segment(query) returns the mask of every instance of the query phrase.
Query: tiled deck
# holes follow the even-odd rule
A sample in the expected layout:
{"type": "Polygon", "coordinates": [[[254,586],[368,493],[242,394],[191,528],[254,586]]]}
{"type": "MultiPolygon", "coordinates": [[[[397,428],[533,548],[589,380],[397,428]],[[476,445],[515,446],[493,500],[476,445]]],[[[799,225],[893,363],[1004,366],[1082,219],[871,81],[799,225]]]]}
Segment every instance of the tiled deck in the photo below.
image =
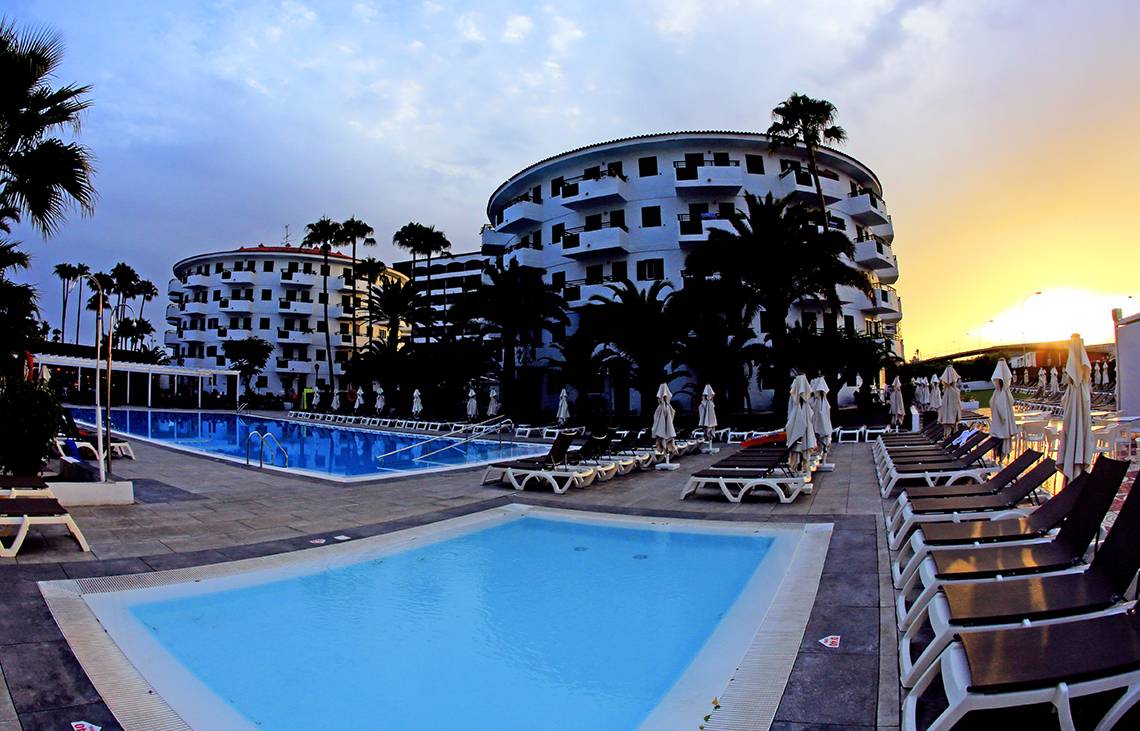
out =
{"type": "Polygon", "coordinates": [[[679,471],[640,473],[563,496],[479,486],[482,469],[369,483],[338,484],[236,466],[229,463],[134,442],[137,462],[116,461],[116,475],[135,481],[137,505],[113,508],[78,508],[73,511],[92,547],[91,554],[79,553],[70,538],[56,532],[30,536],[18,560],[0,559],[0,694],[0,731],[66,728],[71,721],[88,720],[108,730],[119,728],[62,638],[34,582],[40,580],[146,572],[310,548],[313,537],[376,535],[514,501],[623,513],[732,520],[833,523],[835,527],[815,606],[772,728],[777,729],[897,727],[899,702],[892,596],[881,517],[882,511],[867,445],[837,445],[832,454],[838,470],[818,477],[815,492],[787,505],[757,500],[734,506],[711,492],[681,502],[677,497],[688,474],[727,454],[686,457],[679,471]],[[832,633],[843,636],[839,650],[824,649],[817,640],[832,633]]]}

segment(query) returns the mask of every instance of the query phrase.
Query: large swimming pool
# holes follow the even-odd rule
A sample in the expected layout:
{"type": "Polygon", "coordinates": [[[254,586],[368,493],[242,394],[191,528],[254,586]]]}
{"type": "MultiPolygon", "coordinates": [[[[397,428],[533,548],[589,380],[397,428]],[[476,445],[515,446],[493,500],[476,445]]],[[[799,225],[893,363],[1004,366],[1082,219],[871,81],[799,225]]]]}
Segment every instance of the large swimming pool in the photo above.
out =
{"type": "Polygon", "coordinates": [[[194,579],[180,583],[86,594],[85,601],[133,666],[186,723],[200,729],[259,728],[493,729],[500,731],[547,729],[695,729],[736,669],[788,568],[800,533],[745,524],[717,528],[642,519],[569,517],[569,513],[514,506],[379,538],[300,552],[292,564],[194,579]]]}
{"type": "MultiPolygon", "coordinates": [[[[250,440],[250,432],[271,433],[288,453],[288,468],[325,477],[357,479],[376,478],[411,472],[462,467],[544,453],[547,449],[541,445],[500,441],[496,438],[470,440],[412,435],[334,425],[303,424],[294,421],[223,412],[160,411],[140,409],[112,408],[111,427],[117,432],[169,446],[245,462],[248,447],[252,463],[258,463],[259,440],[250,440]]],[[[95,411],[91,408],[72,407],[72,413],[78,421],[93,425],[95,411]]],[[[284,455],[266,445],[265,462],[277,467],[285,467],[284,455]]]]}

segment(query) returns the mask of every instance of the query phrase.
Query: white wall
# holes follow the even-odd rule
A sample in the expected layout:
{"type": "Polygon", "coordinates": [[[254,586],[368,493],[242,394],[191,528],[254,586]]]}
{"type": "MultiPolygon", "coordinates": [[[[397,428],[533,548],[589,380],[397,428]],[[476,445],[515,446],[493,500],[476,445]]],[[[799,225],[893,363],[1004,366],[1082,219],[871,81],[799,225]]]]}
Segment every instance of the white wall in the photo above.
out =
{"type": "Polygon", "coordinates": [[[1140,313],[1118,320],[1116,327],[1116,341],[1117,357],[1116,368],[1118,408],[1126,414],[1140,414],[1140,313]]]}

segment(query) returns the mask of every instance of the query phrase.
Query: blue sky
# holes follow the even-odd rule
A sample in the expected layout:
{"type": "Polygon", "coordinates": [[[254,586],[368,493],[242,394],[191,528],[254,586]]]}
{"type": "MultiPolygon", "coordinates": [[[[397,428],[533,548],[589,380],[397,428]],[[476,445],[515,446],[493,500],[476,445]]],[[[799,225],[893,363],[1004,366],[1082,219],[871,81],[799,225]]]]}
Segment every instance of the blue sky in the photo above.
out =
{"type": "MultiPolygon", "coordinates": [[[[94,217],[73,219],[51,242],[21,231],[33,257],[45,315],[58,320],[58,288],[47,273],[55,262],[81,260],[101,270],[125,259],[164,290],[172,262],[199,251],[281,241],[286,223],[295,235],[319,216],[359,216],[376,227],[382,260],[401,258],[387,242],[400,225],[414,219],[444,229],[458,251],[475,249],[487,197],[503,179],[533,161],[584,144],[637,133],[681,129],[764,129],[773,106],[794,90],[832,99],[851,138],[846,150],[878,171],[895,221],[908,342],[941,347],[1043,285],[1122,288],[1093,267],[1041,284],[1042,272],[1021,280],[987,310],[965,307],[949,321],[928,285],[962,257],[987,257],[998,240],[1015,254],[1039,245],[1031,212],[1044,203],[1003,185],[1004,200],[979,217],[972,182],[999,179],[1013,169],[1030,176],[1043,150],[1074,145],[1074,125],[1132,122],[1118,130],[1084,129],[1080,145],[1095,148],[1073,164],[1133,165],[1134,139],[1113,136],[1135,128],[1138,59],[1132,34],[1140,17],[1136,3],[900,1],[842,2],[624,1],[567,3],[319,2],[288,0],[164,2],[7,0],[2,13],[22,24],[53,26],[69,49],[60,80],[95,85],[82,137],[97,157],[99,202],[94,217]],[[1025,225],[1012,231],[1003,211],[1025,211],[1025,225]]],[[[1134,244],[1135,214],[1117,215],[1102,202],[1120,226],[1103,234],[1106,256],[1134,244]]]]}

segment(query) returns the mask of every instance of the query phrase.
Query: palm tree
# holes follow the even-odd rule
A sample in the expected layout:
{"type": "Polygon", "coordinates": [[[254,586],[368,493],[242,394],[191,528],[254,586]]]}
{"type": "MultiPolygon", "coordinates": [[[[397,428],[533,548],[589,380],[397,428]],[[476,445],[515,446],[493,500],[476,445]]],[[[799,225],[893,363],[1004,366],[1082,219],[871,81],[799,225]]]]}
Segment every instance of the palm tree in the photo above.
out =
{"type": "Polygon", "coordinates": [[[74,265],[67,263],[61,263],[54,266],[53,273],[61,280],[62,290],[61,322],[60,326],[61,340],[62,342],[62,334],[66,329],[67,306],[70,291],[78,275],[77,269],[74,265]]]}
{"type": "Polygon", "coordinates": [[[828,231],[828,218],[816,158],[816,150],[824,141],[834,144],[840,144],[848,138],[845,129],[835,124],[838,110],[831,102],[794,93],[772,110],[773,122],[767,130],[773,147],[794,147],[798,144],[805,146],[808,157],[809,172],[813,179],[817,194],[821,224],[824,231],[828,231]]]}
{"type": "Polygon", "coordinates": [[[75,343],[79,344],[81,320],[81,308],[83,304],[83,287],[86,276],[90,274],[90,267],[84,263],[79,263],[75,265],[75,278],[78,284],[76,324],[75,331],[75,343]]]}
{"type": "MultiPolygon", "coordinates": [[[[104,272],[96,272],[92,276],[99,284],[102,289],[103,299],[102,306],[104,310],[110,308],[110,298],[114,291],[115,285],[115,281],[111,274],[104,272]]],[[[86,302],[86,310],[96,313],[100,307],[100,291],[94,291],[86,302]]],[[[104,338],[104,333],[97,331],[93,340],[93,345],[99,339],[104,338]]],[[[111,318],[107,317],[105,321],[109,322],[111,318]]],[[[97,315],[92,319],[95,319],[97,325],[97,315]]]]}
{"type": "Polygon", "coordinates": [[[399,335],[402,324],[422,321],[426,315],[423,298],[412,282],[394,278],[382,280],[378,285],[369,286],[366,307],[366,317],[369,324],[385,324],[387,328],[387,347],[390,352],[395,352],[399,346],[399,335]]]}
{"type": "MultiPolygon", "coordinates": [[[[405,225],[393,235],[393,244],[412,253],[412,273],[414,281],[415,266],[418,256],[427,256],[427,270],[426,289],[428,299],[432,297],[431,282],[431,260],[433,255],[443,253],[450,250],[451,244],[442,231],[436,230],[434,226],[427,226],[416,222],[412,222],[405,225]]],[[[428,338],[431,338],[431,328],[435,325],[433,320],[429,324],[428,338]]]]}
{"type": "Polygon", "coordinates": [[[133,293],[134,297],[140,298],[138,313],[138,318],[142,319],[146,303],[153,301],[159,295],[159,291],[154,283],[149,280],[144,279],[139,281],[133,289],[133,293]]]}
{"type": "Polygon", "coordinates": [[[24,351],[33,349],[33,343],[39,339],[37,319],[36,292],[30,285],[15,283],[8,278],[9,270],[27,270],[31,260],[25,252],[20,251],[16,242],[5,241],[0,243],[0,342],[3,348],[3,358],[0,362],[0,375],[11,377],[19,375],[25,362],[23,357],[24,351]]]}
{"type": "Polygon", "coordinates": [[[607,285],[611,295],[592,294],[582,315],[606,346],[605,355],[608,361],[619,361],[627,367],[640,398],[642,415],[655,401],[657,388],[662,381],[668,381],[684,372],[669,366],[675,362],[679,347],[678,316],[673,310],[671,302],[673,284],[665,280],[656,280],[643,292],[628,278],[620,282],[607,285]]]}
{"type": "Polygon", "coordinates": [[[56,34],[44,31],[18,32],[14,22],[0,19],[0,79],[4,80],[0,103],[0,218],[16,222],[24,215],[45,237],[54,234],[62,223],[68,204],[74,204],[84,213],[92,213],[95,195],[91,179],[92,167],[90,152],[81,145],[50,136],[64,128],[76,133],[80,126],[80,115],[91,103],[86,97],[91,87],[70,85],[53,88],[51,83],[63,59],[63,44],[56,34]]]}
{"type": "Polygon", "coordinates": [[[558,358],[542,358],[549,371],[558,375],[561,382],[572,387],[578,394],[577,406],[579,415],[588,420],[592,415],[592,406],[587,394],[599,391],[603,383],[603,379],[608,369],[605,350],[588,327],[581,326],[559,342],[553,344],[553,348],[558,351],[558,358]]]}
{"type": "MultiPolygon", "coordinates": [[[[363,279],[366,283],[365,294],[366,300],[363,307],[366,314],[368,310],[367,296],[370,288],[387,270],[387,266],[381,261],[372,257],[368,257],[361,260],[355,264],[354,271],[358,278],[363,279]]],[[[373,344],[372,328],[369,327],[367,333],[369,347],[373,344]]],[[[358,308],[354,308],[354,317],[358,308]]]]}
{"type": "Polygon", "coordinates": [[[453,305],[449,314],[454,322],[472,321],[481,331],[497,334],[499,339],[503,403],[518,410],[519,404],[513,399],[516,382],[516,350],[517,346],[532,347],[542,343],[542,331],[569,324],[565,302],[558,290],[544,282],[541,271],[528,267],[522,267],[513,259],[508,266],[499,258],[485,267],[483,283],[466,297],[453,305]]]}
{"type": "Polygon", "coordinates": [[[351,244],[352,270],[352,301],[351,323],[352,335],[352,356],[356,358],[357,350],[356,340],[357,330],[356,312],[357,306],[357,280],[360,275],[357,259],[357,245],[358,241],[362,246],[375,246],[377,242],[373,237],[374,229],[366,223],[352,217],[340,224],[341,241],[351,244]]]}
{"type": "Polygon", "coordinates": [[[329,255],[334,246],[338,246],[341,240],[340,225],[326,216],[317,221],[306,226],[306,234],[303,240],[303,245],[319,249],[323,257],[322,271],[323,313],[326,347],[326,354],[330,387],[335,390],[335,378],[333,354],[331,340],[331,330],[329,324],[329,312],[328,277],[330,270],[329,255]]]}
{"type": "MultiPolygon", "coordinates": [[[[841,304],[837,290],[839,286],[853,287],[872,297],[873,291],[869,275],[847,263],[854,255],[854,244],[842,233],[835,231],[819,231],[802,207],[789,205],[787,199],[776,199],[769,193],[763,200],[752,194],[745,194],[746,214],[732,218],[733,232],[711,230],[707,243],[693,252],[686,261],[686,266],[694,278],[718,280],[726,286],[742,288],[750,304],[762,308],[767,320],[767,338],[771,346],[770,358],[773,364],[774,387],[778,394],[786,390],[789,376],[785,366],[788,362],[787,321],[792,305],[804,301],[821,301],[833,316],[840,311],[841,304]]],[[[777,411],[782,410],[782,399],[775,400],[777,411]]]]}

